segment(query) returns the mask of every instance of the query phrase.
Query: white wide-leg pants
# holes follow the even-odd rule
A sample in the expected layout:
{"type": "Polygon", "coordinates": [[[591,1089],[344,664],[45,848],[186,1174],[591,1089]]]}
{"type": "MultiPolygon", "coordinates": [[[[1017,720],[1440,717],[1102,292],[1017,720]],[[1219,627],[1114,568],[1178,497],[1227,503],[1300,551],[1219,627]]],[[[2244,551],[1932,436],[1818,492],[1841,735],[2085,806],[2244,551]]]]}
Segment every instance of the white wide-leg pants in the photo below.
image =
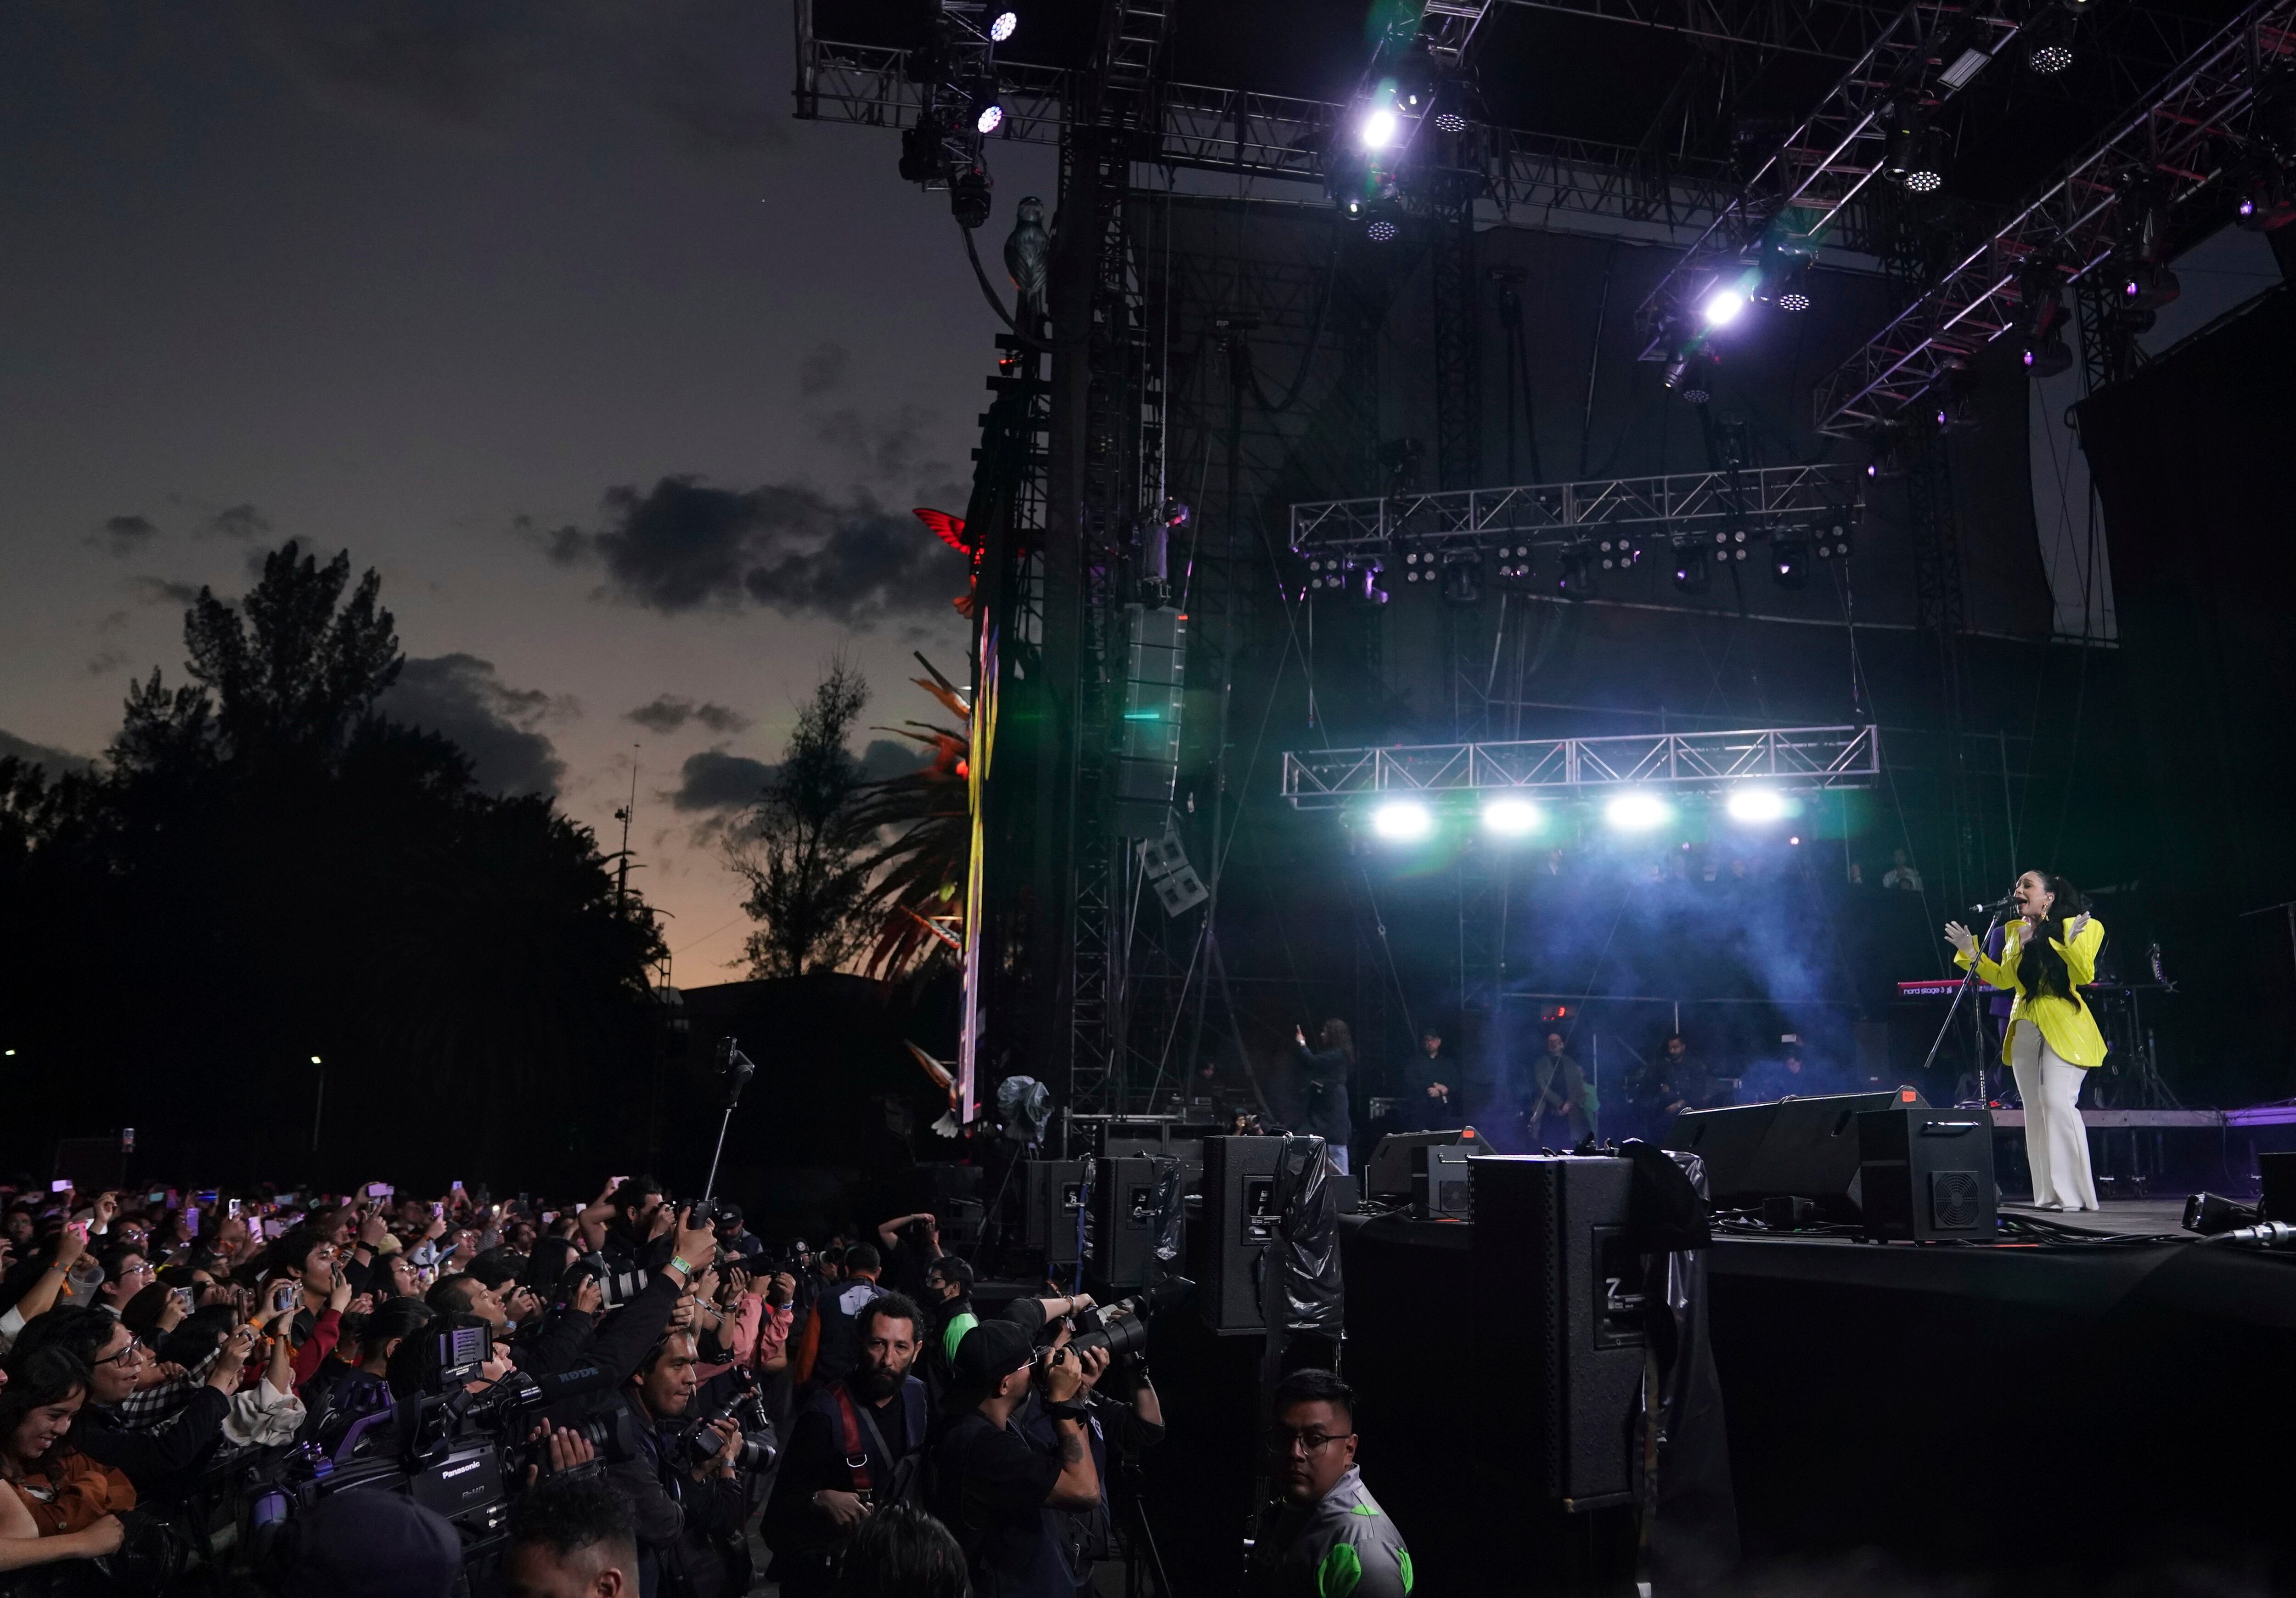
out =
{"type": "Polygon", "coordinates": [[[2060,1059],[2030,1021],[2013,1023],[2010,1048],[2012,1067],[2025,1111],[2025,1145],[2036,1205],[2095,1210],[2098,1206],[2085,1127],[2077,1102],[2087,1070],[2060,1059]]]}

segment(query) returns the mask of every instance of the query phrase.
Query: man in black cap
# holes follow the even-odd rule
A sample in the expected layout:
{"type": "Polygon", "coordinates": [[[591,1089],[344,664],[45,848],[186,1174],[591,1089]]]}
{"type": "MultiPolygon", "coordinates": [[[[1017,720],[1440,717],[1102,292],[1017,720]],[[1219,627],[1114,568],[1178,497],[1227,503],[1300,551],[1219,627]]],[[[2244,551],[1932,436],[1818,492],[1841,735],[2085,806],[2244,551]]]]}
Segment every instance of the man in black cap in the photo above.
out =
{"type": "Polygon", "coordinates": [[[1106,1365],[1105,1351],[1095,1349],[1079,1357],[1062,1346],[1033,1360],[1030,1335],[1013,1322],[992,1319],[966,1331],[955,1354],[952,1402],[957,1417],[939,1439],[934,1457],[939,1491],[935,1512],[964,1546],[976,1598],[1073,1598],[1078,1586],[1056,1534],[1055,1511],[1093,1510],[1100,1500],[1100,1482],[1086,1424],[1085,1399],[1106,1365]],[[1029,1394],[1032,1378],[1039,1384],[1056,1440],[1054,1450],[1039,1449],[1011,1421],[1029,1394]]]}

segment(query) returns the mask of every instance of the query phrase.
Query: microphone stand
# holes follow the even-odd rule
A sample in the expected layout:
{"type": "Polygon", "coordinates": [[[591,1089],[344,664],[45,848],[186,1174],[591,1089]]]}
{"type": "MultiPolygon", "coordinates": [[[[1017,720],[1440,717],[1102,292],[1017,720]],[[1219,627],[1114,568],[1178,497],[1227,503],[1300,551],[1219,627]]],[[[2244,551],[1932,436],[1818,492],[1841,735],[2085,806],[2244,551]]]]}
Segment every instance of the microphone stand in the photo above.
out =
{"type": "MultiPolygon", "coordinates": [[[[1964,1000],[1976,984],[1978,978],[1976,958],[1972,958],[1923,1064],[1923,1075],[1926,1078],[1956,1021],[1964,1000]]],[[[1988,1100],[1984,1051],[1981,1042],[1976,1052],[1977,1097],[1980,1106],[1988,1100]]],[[[2004,910],[1995,910],[1985,932],[1975,940],[1978,954],[1982,956],[1986,943],[2003,922],[2004,910]]]]}

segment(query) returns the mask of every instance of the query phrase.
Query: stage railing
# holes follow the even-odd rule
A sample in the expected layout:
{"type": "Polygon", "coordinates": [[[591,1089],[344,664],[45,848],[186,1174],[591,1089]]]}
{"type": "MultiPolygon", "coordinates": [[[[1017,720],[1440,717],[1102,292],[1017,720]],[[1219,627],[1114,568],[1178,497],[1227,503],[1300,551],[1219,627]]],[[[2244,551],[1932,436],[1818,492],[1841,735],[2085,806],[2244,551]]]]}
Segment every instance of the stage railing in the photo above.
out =
{"type": "Polygon", "coordinates": [[[1563,797],[1626,788],[1720,792],[1756,780],[1789,794],[1867,787],[1879,774],[1878,728],[1868,725],[1675,733],[1293,752],[1283,756],[1283,795],[1299,809],[1329,809],[1374,795],[1406,795],[1431,798],[1496,792],[1535,793],[1563,797]]]}

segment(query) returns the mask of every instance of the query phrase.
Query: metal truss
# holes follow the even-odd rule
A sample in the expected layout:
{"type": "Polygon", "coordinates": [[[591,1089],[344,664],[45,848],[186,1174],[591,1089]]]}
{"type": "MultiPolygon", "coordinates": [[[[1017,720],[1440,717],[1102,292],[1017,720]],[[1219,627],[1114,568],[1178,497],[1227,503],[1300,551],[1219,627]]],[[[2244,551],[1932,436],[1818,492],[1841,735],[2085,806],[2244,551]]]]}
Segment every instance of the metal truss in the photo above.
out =
{"type": "Polygon", "coordinates": [[[1854,512],[1862,502],[1863,471],[1848,465],[1814,465],[1739,469],[1659,476],[1302,503],[1292,506],[1291,547],[1300,554],[1381,555],[1405,544],[1420,550],[1464,549],[1516,539],[1567,545],[1603,529],[1650,528],[1690,534],[1854,512]]]}
{"type": "Polygon", "coordinates": [[[1329,809],[1375,794],[1430,797],[1508,791],[1567,797],[1620,788],[1719,792],[1751,780],[1792,793],[1867,787],[1880,773],[1878,728],[1867,725],[1450,744],[1284,754],[1282,793],[1297,809],[1329,809]]]}
{"type": "Polygon", "coordinates": [[[1828,378],[1816,392],[1816,418],[1820,431],[1841,437],[1891,421],[1980,347],[2020,325],[2019,286],[2021,275],[2042,268],[2064,282],[2081,284],[2112,259],[2122,239],[2115,180],[2130,170],[2158,174],[2176,234],[2180,217],[2210,204],[2208,194],[2241,146],[2232,129],[2251,103],[2260,70],[2296,50],[2296,0],[2254,0],[2157,86],[2143,106],[2070,164],[2005,225],[1965,257],[1828,378]]]}
{"type": "MultiPolygon", "coordinates": [[[[1922,89],[1931,53],[1943,24],[1962,20],[1963,8],[1948,0],[1914,0],[1886,26],[1821,100],[1817,107],[1748,178],[1742,194],[1733,199],[1640,307],[1637,315],[1649,340],[1643,359],[1668,359],[1679,341],[1698,328],[1694,307],[1721,275],[1737,270],[1746,252],[1776,226],[1801,244],[1829,238],[1849,208],[1880,175],[1887,151],[1879,124],[1891,101],[1922,89]]],[[[1997,55],[2019,31],[2015,21],[1995,17],[1980,22],[1988,31],[1974,37],[1987,56],[1997,55]]],[[[1941,79],[1924,93],[1939,101],[1956,91],[1941,79]]]]}
{"type": "MultiPolygon", "coordinates": [[[[1520,8],[1587,17],[1719,44],[1845,61],[1855,59],[1898,13],[1895,6],[1860,0],[1802,0],[1800,4],[1775,4],[1761,0],[1710,0],[1687,7],[1678,0],[1505,0],[1520,8]]],[[[1431,0],[1426,10],[1432,15],[1439,6],[1431,0]]]]}
{"type": "MultiPolygon", "coordinates": [[[[1669,158],[1661,161],[1628,146],[1496,128],[1473,127],[1444,154],[1445,169],[1470,179],[1480,189],[1479,215],[1507,227],[1553,227],[1580,217],[1669,230],[1705,228],[1737,200],[1738,185],[1725,162],[1669,158]]],[[[1155,135],[1136,145],[1137,160],[1153,165],[1324,185],[1326,159],[1348,111],[1338,103],[1230,88],[1168,82],[1154,95],[1155,135]]],[[[800,117],[896,129],[912,126],[923,103],[923,89],[907,80],[901,49],[800,37],[797,110],[800,117]]],[[[993,139],[1049,145],[1059,143],[1068,74],[1054,68],[1001,61],[996,63],[999,101],[1007,114],[993,139]]],[[[1846,218],[1834,240],[1849,249],[1862,249],[1861,218],[1846,218]]]]}

